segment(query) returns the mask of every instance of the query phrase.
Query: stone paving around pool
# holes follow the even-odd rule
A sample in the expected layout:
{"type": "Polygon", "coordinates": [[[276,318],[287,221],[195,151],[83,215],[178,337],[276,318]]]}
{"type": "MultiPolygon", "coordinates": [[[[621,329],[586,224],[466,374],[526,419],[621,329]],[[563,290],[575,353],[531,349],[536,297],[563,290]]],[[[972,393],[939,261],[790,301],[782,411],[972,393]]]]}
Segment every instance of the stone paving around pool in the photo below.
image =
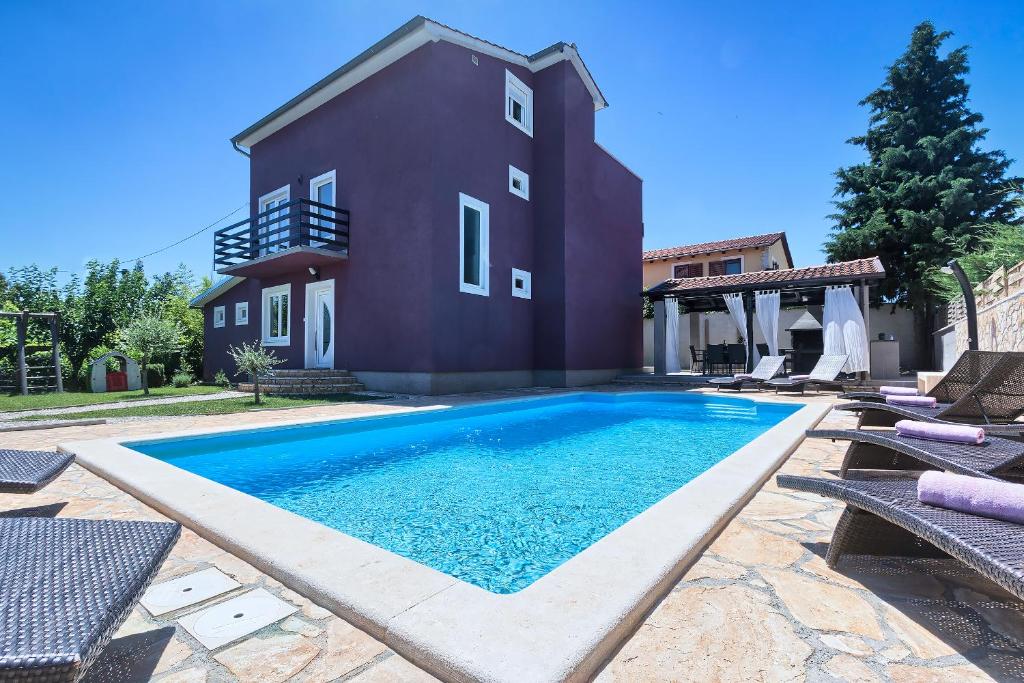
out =
{"type": "MultiPolygon", "coordinates": [[[[1003,681],[1024,680],[1024,613],[1021,602],[953,560],[853,560],[832,571],[822,559],[841,506],[815,495],[781,490],[771,480],[741,511],[596,677],[600,681],[1003,681]]],[[[226,594],[156,618],[138,606],[85,680],[92,683],[151,680],[166,683],[381,681],[428,681],[434,679],[371,637],[186,529],[159,574],[158,583],[215,566],[242,585],[226,594]],[[254,589],[263,588],[298,609],[293,615],[210,653],[177,623],[180,617],[254,589]]],[[[177,418],[0,434],[0,447],[46,449],[64,441],[155,433],[207,427],[259,425],[315,416],[344,417],[539,393],[528,391],[329,405],[267,413],[177,418]]],[[[69,517],[113,519],[162,519],[161,515],[83,468],[73,464],[57,481],[33,495],[0,494],[0,515],[25,511],[69,517]]],[[[780,470],[788,473],[831,476],[841,459],[844,445],[807,439],[780,470]]],[[[852,426],[851,418],[828,415],[821,426],[852,426]]],[[[822,396],[807,396],[807,401],[833,400],[822,396]]]]}

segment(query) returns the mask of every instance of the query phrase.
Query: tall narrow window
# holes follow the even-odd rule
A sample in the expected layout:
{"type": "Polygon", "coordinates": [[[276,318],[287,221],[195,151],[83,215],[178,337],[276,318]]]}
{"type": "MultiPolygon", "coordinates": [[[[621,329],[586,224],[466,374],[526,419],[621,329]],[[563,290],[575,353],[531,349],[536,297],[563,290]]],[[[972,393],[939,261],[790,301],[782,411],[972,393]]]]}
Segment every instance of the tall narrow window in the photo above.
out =
{"type": "Polygon", "coordinates": [[[459,194],[460,221],[460,291],[485,296],[489,294],[488,270],[489,264],[489,206],[485,203],[464,194],[459,194]]]}
{"type": "Polygon", "coordinates": [[[258,203],[258,212],[262,215],[257,220],[257,231],[259,246],[259,257],[285,249],[290,246],[289,221],[286,209],[282,209],[283,205],[288,203],[290,196],[290,187],[286,185],[271,193],[261,196],[258,203]]]}
{"type": "Polygon", "coordinates": [[[533,127],[533,91],[509,71],[506,69],[505,116],[507,121],[532,137],[533,127]]]}
{"type": "Polygon", "coordinates": [[[325,218],[310,218],[311,227],[310,232],[310,246],[321,246],[330,241],[336,236],[332,232],[336,224],[328,219],[334,217],[335,213],[332,209],[324,208],[325,206],[334,207],[336,203],[336,174],[333,170],[314,178],[310,182],[310,199],[314,202],[323,206],[313,206],[311,212],[325,218]]]}
{"type": "Polygon", "coordinates": [[[290,284],[268,288],[262,290],[262,341],[265,346],[284,346],[290,343],[289,329],[290,291],[290,284]]]}

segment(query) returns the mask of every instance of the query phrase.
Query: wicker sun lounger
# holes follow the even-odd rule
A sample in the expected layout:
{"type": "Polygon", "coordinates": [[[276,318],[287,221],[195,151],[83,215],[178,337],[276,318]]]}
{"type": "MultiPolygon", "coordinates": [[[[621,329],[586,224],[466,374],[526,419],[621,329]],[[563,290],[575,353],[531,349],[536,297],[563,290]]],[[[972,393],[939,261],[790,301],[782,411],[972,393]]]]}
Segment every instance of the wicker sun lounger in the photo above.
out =
{"type": "Polygon", "coordinates": [[[978,445],[941,442],[902,436],[891,430],[808,430],[807,437],[851,441],[839,473],[845,479],[850,470],[872,469],[879,470],[908,470],[939,469],[950,472],[987,478],[1006,478],[1024,476],[1024,444],[1009,439],[989,437],[985,443],[978,445]]]}
{"type": "Polygon", "coordinates": [[[808,492],[842,501],[847,507],[835,528],[826,556],[828,566],[835,568],[842,557],[848,555],[911,557],[954,557],[981,573],[1019,598],[1024,599],[1024,553],[1018,540],[1024,532],[1024,526],[923,504],[917,500],[917,482],[913,478],[862,480],[837,480],[781,475],[777,479],[779,486],[808,492]]]}
{"type": "Polygon", "coordinates": [[[28,451],[0,449],[0,493],[33,493],[50,483],[66,469],[74,459],[73,454],[41,451],[28,451]]]}
{"type": "MultiPolygon", "coordinates": [[[[1004,352],[980,351],[969,350],[964,352],[945,375],[926,395],[934,398],[940,403],[952,403],[963,397],[995,367],[1000,359],[1004,356],[1004,352]]],[[[884,402],[886,397],[882,393],[849,389],[838,398],[863,401],[884,402]]]]}
{"type": "Polygon", "coordinates": [[[715,378],[708,380],[709,385],[716,386],[719,390],[725,388],[741,391],[744,386],[748,384],[758,385],[776,376],[782,370],[785,360],[785,356],[764,356],[760,361],[755,369],[751,372],[749,377],[736,378],[736,377],[715,378]]]}
{"type": "Polygon", "coordinates": [[[809,375],[808,379],[794,380],[787,378],[776,378],[763,383],[764,387],[776,389],[776,394],[780,391],[799,391],[802,395],[806,387],[814,385],[818,388],[824,386],[841,390],[841,384],[836,381],[848,359],[848,355],[822,355],[809,375]]]}
{"type": "Polygon", "coordinates": [[[160,522],[23,517],[0,520],[0,681],[30,681],[34,683],[59,683],[77,681],[96,659],[147,588],[180,534],[180,524],[160,522]]]}
{"type": "Polygon", "coordinates": [[[1008,425],[1024,414],[1024,352],[1006,352],[991,370],[961,398],[950,404],[940,404],[934,408],[906,406],[868,401],[859,401],[838,405],[836,409],[861,413],[858,426],[893,426],[899,419],[911,419],[932,422],[978,425],[984,427],[989,434],[1020,435],[1024,430],[1024,423],[1008,425]]]}

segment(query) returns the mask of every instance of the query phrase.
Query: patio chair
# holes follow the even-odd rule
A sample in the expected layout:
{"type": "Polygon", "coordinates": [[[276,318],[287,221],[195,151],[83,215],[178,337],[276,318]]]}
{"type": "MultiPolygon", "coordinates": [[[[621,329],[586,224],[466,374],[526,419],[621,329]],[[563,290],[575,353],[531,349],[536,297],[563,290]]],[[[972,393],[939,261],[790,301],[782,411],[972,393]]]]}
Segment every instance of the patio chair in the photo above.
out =
{"type": "Polygon", "coordinates": [[[734,367],[739,367],[741,371],[745,370],[747,358],[746,349],[743,344],[729,344],[727,347],[727,362],[729,366],[729,371],[732,372],[734,367]]]}
{"type": "Polygon", "coordinates": [[[3,587],[0,603],[0,681],[25,681],[57,683],[77,681],[96,659],[146,590],[180,534],[180,524],[161,522],[23,517],[0,520],[0,575],[3,587]]]}
{"type": "Polygon", "coordinates": [[[716,386],[718,390],[725,388],[740,391],[747,384],[759,385],[777,375],[781,370],[785,360],[785,356],[765,356],[760,361],[758,365],[748,377],[741,377],[713,378],[707,381],[711,386],[716,386]]]}
{"type": "Polygon", "coordinates": [[[954,557],[969,566],[1018,597],[1024,600],[1024,545],[1021,541],[1024,526],[923,504],[917,500],[917,481],[912,478],[862,480],[826,479],[779,474],[777,481],[779,486],[836,499],[848,505],[836,526],[826,557],[826,564],[834,569],[845,555],[857,555],[912,557],[954,557]]]}
{"type": "Polygon", "coordinates": [[[697,351],[694,345],[689,345],[689,349],[691,358],[691,372],[700,371],[703,375],[706,371],[703,365],[703,353],[697,351]]]}
{"type": "Polygon", "coordinates": [[[806,387],[812,385],[818,388],[824,386],[841,389],[841,385],[836,381],[848,359],[848,355],[822,355],[807,378],[796,380],[786,377],[766,381],[763,386],[776,389],[776,394],[780,391],[799,391],[802,395],[806,387]]]}
{"type": "Polygon", "coordinates": [[[74,455],[69,453],[0,449],[0,493],[32,493],[39,490],[57,478],[74,460],[74,455]]]}
{"type": "MultiPolygon", "coordinates": [[[[952,403],[966,395],[998,362],[1006,354],[1002,352],[968,350],[961,355],[946,374],[926,395],[934,398],[941,403],[952,403]]],[[[838,398],[865,401],[885,402],[885,395],[878,392],[860,391],[854,390],[841,394],[838,398]]]]}
{"type": "Polygon", "coordinates": [[[1013,424],[1015,420],[1024,414],[1024,352],[1005,352],[992,369],[963,396],[951,403],[939,403],[935,408],[910,406],[868,401],[857,401],[835,406],[835,409],[860,413],[858,427],[894,426],[897,420],[906,419],[943,423],[968,424],[984,427],[987,433],[1006,436],[1020,436],[1024,431],[1024,423],[1013,424]]]}
{"type": "Polygon", "coordinates": [[[850,441],[839,475],[845,479],[851,470],[914,470],[935,469],[985,478],[1017,478],[1024,474],[1024,443],[1003,438],[990,437],[982,444],[950,443],[903,436],[892,430],[807,430],[806,435],[813,438],[850,441]]]}
{"type": "Polygon", "coordinates": [[[705,351],[704,358],[704,364],[705,370],[714,373],[717,369],[727,364],[727,351],[725,345],[709,345],[705,351]]]}

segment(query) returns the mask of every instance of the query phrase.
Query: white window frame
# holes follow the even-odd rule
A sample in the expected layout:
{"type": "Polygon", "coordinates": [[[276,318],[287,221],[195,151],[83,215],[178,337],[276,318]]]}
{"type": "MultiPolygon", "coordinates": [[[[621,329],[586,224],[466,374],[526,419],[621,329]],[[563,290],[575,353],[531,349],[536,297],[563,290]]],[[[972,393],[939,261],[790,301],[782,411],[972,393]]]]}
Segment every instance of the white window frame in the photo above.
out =
{"type": "Polygon", "coordinates": [[[529,201],[529,175],[510,164],[509,167],[509,192],[526,200],[529,201]],[[514,183],[517,179],[520,183],[521,189],[515,187],[514,183]]]}
{"type": "MultiPolygon", "coordinates": [[[[336,170],[331,170],[316,177],[310,180],[309,189],[309,200],[318,202],[317,195],[317,191],[320,186],[332,183],[334,187],[334,191],[333,206],[337,206],[338,198],[338,186],[336,180],[336,170]]],[[[322,238],[329,240],[335,239],[334,234],[323,234],[315,228],[310,227],[310,238],[322,238]]],[[[334,228],[336,224],[334,224],[329,221],[325,221],[325,227],[334,228]]],[[[333,218],[335,212],[324,212],[323,215],[333,218]]],[[[315,207],[311,207],[313,213],[320,213],[321,210],[315,207]]],[[[310,223],[319,225],[316,218],[311,218],[310,223]]],[[[311,246],[318,246],[318,244],[314,244],[311,239],[311,246]]]]}
{"type": "Polygon", "coordinates": [[[528,299],[532,299],[532,276],[530,272],[514,268],[511,270],[512,278],[512,296],[517,298],[528,299]],[[516,287],[516,279],[521,279],[523,282],[523,288],[516,287]]]}
{"type": "Polygon", "coordinates": [[[506,68],[506,77],[504,107],[505,119],[514,126],[533,138],[533,91],[506,68]],[[518,101],[522,108],[524,121],[520,122],[513,117],[510,104],[513,100],[518,101]]]}
{"type": "Polygon", "coordinates": [[[490,267],[489,254],[489,204],[460,192],[459,197],[459,272],[460,292],[485,296],[489,296],[489,271],[490,267]],[[465,229],[464,220],[466,207],[476,210],[480,215],[480,244],[479,285],[464,281],[465,265],[465,229]]]}
{"type": "MultiPolygon", "coordinates": [[[[293,310],[294,303],[291,298],[291,283],[262,289],[261,318],[261,337],[263,346],[290,346],[290,334],[293,329],[289,319],[287,326],[288,334],[270,338],[270,297],[286,294],[288,298],[288,312],[290,317],[293,310]]],[[[280,320],[277,329],[281,329],[280,320]]],[[[279,313],[283,308],[279,306],[279,313]]]]}
{"type": "MultiPolygon", "coordinates": [[[[263,213],[266,209],[265,205],[271,201],[283,200],[286,204],[290,199],[290,184],[258,197],[257,214],[263,213]]],[[[275,245],[271,248],[262,246],[265,241],[269,243],[269,235],[264,240],[264,236],[257,234],[258,246],[258,255],[263,256],[285,250],[291,246],[290,241],[275,245]]],[[[275,222],[285,226],[289,225],[289,218],[287,213],[284,218],[275,222]]]]}
{"type": "Polygon", "coordinates": [[[213,328],[221,328],[225,327],[226,319],[225,306],[222,305],[213,307],[213,328]]]}
{"type": "Polygon", "coordinates": [[[248,324],[248,301],[243,302],[237,302],[235,305],[235,320],[234,324],[237,326],[243,326],[248,324]]]}

